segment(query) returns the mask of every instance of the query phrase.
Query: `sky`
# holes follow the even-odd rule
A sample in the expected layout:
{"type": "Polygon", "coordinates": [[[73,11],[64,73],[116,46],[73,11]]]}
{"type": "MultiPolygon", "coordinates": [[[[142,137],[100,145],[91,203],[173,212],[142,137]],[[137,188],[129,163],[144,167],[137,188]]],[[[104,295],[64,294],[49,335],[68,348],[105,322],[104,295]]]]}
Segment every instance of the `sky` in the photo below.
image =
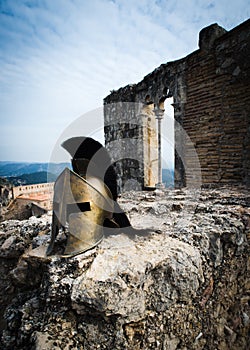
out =
{"type": "Polygon", "coordinates": [[[161,64],[184,57],[198,48],[198,35],[201,28],[216,22],[228,31],[250,17],[250,0],[139,0],[0,0],[0,116],[1,120],[0,139],[0,161],[15,161],[48,162],[58,140],[73,123],[81,118],[82,128],[79,132],[85,136],[94,135],[101,141],[103,140],[103,122],[101,112],[95,118],[91,111],[102,108],[103,100],[110,92],[128,84],[136,83],[161,64]]]}

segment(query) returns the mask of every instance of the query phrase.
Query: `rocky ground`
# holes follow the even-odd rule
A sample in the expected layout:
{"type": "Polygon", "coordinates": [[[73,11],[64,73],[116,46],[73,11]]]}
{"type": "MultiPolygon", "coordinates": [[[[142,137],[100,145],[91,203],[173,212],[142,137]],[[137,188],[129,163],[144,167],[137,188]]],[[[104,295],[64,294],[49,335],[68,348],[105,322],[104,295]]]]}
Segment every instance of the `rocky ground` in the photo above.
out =
{"type": "MultiPolygon", "coordinates": [[[[0,293],[1,311],[2,349],[40,349],[80,349],[84,350],[103,349],[125,350],[150,349],[169,350],[206,349],[213,350],[248,349],[250,324],[250,261],[249,257],[250,221],[249,192],[241,188],[224,188],[197,190],[171,190],[148,192],[127,192],[118,201],[128,214],[134,227],[138,229],[148,229],[147,233],[140,231],[135,236],[126,230],[118,234],[110,229],[99,246],[75,257],[66,259],[57,255],[47,258],[44,253],[50,237],[51,215],[21,221],[15,220],[4,221],[0,225],[0,293]]],[[[62,234],[58,240],[64,240],[62,234]]]]}

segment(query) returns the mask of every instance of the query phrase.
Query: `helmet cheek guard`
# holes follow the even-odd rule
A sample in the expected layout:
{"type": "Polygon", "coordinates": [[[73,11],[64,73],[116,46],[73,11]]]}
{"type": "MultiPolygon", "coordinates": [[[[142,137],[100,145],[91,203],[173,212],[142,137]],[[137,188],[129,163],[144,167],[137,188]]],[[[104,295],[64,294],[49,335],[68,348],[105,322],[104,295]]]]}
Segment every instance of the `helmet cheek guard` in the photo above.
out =
{"type": "Polygon", "coordinates": [[[70,257],[82,253],[94,247],[101,242],[103,235],[103,224],[106,218],[112,220],[112,215],[114,210],[114,206],[111,193],[107,186],[99,179],[91,176],[86,179],[67,168],[59,175],[54,186],[52,230],[51,241],[47,251],[47,255],[51,255],[53,251],[55,239],[61,227],[65,228],[68,224],[68,236],[66,246],[62,257],[70,257]]]}

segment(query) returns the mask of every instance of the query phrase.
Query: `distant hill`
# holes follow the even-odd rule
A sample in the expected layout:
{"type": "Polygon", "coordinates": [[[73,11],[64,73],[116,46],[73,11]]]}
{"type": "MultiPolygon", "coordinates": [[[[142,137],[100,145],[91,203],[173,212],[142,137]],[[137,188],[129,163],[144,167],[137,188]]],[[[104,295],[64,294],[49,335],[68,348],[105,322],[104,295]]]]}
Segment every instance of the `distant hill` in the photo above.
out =
{"type": "Polygon", "coordinates": [[[170,187],[170,188],[174,187],[174,170],[172,169],[162,169],[162,181],[165,185],[166,187],[170,187]]]}
{"type": "Polygon", "coordinates": [[[48,172],[53,174],[57,176],[62,172],[65,167],[70,167],[70,163],[38,163],[18,162],[14,162],[0,161],[0,177],[18,177],[24,174],[31,174],[43,172],[48,172]]]}
{"type": "Polygon", "coordinates": [[[15,186],[25,185],[34,184],[45,183],[49,181],[49,182],[53,182],[56,180],[57,176],[57,175],[50,173],[45,172],[47,171],[40,171],[42,172],[37,172],[29,174],[23,174],[19,176],[12,177],[7,177],[6,179],[15,186]]]}
{"type": "MultiPolygon", "coordinates": [[[[16,186],[23,184],[32,184],[49,182],[53,182],[62,171],[67,167],[71,168],[71,164],[66,162],[60,163],[36,163],[20,162],[16,162],[0,161],[0,177],[5,178],[16,186]]],[[[170,169],[162,169],[162,180],[166,187],[174,187],[174,170],[170,169]]]]}
{"type": "Polygon", "coordinates": [[[9,182],[15,186],[42,183],[50,182],[54,182],[59,174],[67,167],[71,168],[71,164],[66,162],[62,163],[38,163],[20,162],[0,161],[0,175],[2,183],[5,180],[9,182]]]}

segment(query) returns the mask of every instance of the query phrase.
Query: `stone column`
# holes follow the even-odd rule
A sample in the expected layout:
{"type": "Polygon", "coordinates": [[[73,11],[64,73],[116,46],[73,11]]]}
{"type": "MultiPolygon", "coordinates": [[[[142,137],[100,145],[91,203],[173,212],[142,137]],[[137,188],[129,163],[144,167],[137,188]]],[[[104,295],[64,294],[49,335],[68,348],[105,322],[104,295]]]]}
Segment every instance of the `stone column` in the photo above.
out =
{"type": "Polygon", "coordinates": [[[161,140],[161,124],[163,117],[164,113],[164,109],[162,109],[158,107],[157,106],[154,110],[155,115],[158,122],[158,183],[156,184],[156,188],[160,189],[165,187],[163,183],[162,182],[162,159],[161,140]]]}

